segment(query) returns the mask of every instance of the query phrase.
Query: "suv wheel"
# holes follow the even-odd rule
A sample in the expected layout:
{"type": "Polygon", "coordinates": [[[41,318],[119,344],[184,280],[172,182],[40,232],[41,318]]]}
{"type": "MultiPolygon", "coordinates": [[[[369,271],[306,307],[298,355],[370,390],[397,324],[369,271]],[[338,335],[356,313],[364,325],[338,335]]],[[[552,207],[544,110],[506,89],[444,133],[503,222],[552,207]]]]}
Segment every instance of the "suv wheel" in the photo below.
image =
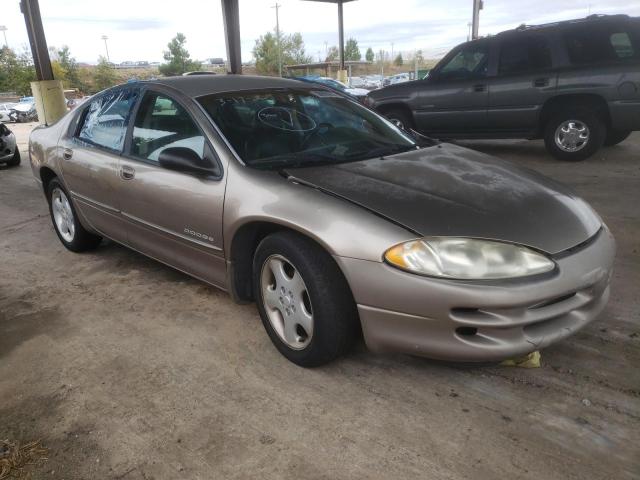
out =
{"type": "Polygon", "coordinates": [[[556,114],[546,123],[544,139],[547,150],[557,159],[569,161],[579,161],[588,158],[601,148],[604,142],[606,130],[602,120],[593,112],[586,110],[575,110],[556,114]]]}
{"type": "Polygon", "coordinates": [[[49,209],[54,228],[60,240],[67,249],[76,252],[80,252],[93,249],[97,247],[101,241],[101,237],[88,232],[79,222],[74,208],[67,191],[57,179],[52,179],[47,186],[47,197],[49,201],[49,209]]]}
{"type": "Polygon", "coordinates": [[[607,146],[613,146],[618,144],[625,140],[633,132],[629,131],[625,131],[609,129],[607,133],[605,138],[604,145],[607,146]]]}
{"type": "Polygon", "coordinates": [[[6,162],[7,166],[16,166],[20,165],[21,161],[21,158],[19,150],[16,145],[14,154],[11,159],[6,162]]]}
{"type": "Polygon", "coordinates": [[[393,109],[385,112],[384,116],[392,123],[401,129],[408,131],[409,129],[413,128],[413,121],[409,113],[404,110],[400,109],[393,109]]]}
{"type": "Polygon", "coordinates": [[[331,256],[310,240],[291,232],[283,232],[270,235],[259,244],[254,257],[253,270],[254,274],[253,285],[257,306],[264,326],[271,340],[282,355],[295,364],[305,367],[312,367],[325,364],[348,352],[354,341],[357,330],[357,311],[348,284],[331,256]]]}

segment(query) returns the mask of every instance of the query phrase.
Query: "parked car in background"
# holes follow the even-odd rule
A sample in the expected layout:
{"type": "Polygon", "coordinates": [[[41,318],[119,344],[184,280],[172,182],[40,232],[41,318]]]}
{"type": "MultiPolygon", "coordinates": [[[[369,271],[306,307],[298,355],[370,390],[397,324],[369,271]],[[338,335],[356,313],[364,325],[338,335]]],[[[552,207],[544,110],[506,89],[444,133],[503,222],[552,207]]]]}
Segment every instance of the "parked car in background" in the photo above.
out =
{"type": "Polygon", "coordinates": [[[362,102],[369,92],[369,90],[362,88],[352,88],[337,80],[328,77],[312,76],[306,76],[302,77],[295,77],[300,80],[318,83],[329,87],[333,89],[349,95],[362,102]]]}
{"type": "Polygon", "coordinates": [[[371,75],[368,75],[364,77],[364,79],[365,83],[364,88],[371,90],[372,89],[380,88],[384,79],[385,78],[381,75],[375,74],[371,75]]]}
{"type": "Polygon", "coordinates": [[[9,115],[11,121],[18,123],[22,123],[26,122],[37,121],[38,118],[35,103],[34,101],[20,101],[11,108],[9,115]]]}
{"type": "Polygon", "coordinates": [[[8,166],[16,166],[20,164],[21,160],[20,153],[16,141],[15,136],[11,131],[4,123],[0,123],[0,164],[5,164],[8,166]]]}
{"type": "Polygon", "coordinates": [[[371,92],[365,103],[378,110],[399,126],[415,129],[425,134],[441,138],[543,138],[548,151],[560,160],[583,160],[594,154],[602,145],[614,145],[624,140],[633,130],[640,130],[640,19],[624,15],[602,16],[593,15],[588,18],[537,26],[524,26],[489,37],[465,43],[455,48],[441,60],[425,79],[392,86],[371,92]]]}
{"type": "Polygon", "coordinates": [[[400,73],[402,74],[398,74],[387,77],[383,80],[383,86],[393,85],[410,81],[411,77],[409,73],[400,73]]]}
{"type": "Polygon", "coordinates": [[[16,104],[14,103],[3,103],[1,104],[0,105],[0,122],[11,122],[10,113],[12,109],[16,104]]]}
{"type": "Polygon", "coordinates": [[[495,361],[526,354],[563,339],[595,319],[607,303],[615,246],[613,237],[598,215],[569,189],[538,174],[460,146],[434,142],[402,131],[373,111],[320,84],[272,77],[224,75],[175,77],[114,87],[101,93],[54,124],[33,129],[29,144],[31,167],[49,202],[52,224],[62,244],[72,252],[96,248],[105,236],[227,291],[238,301],[255,301],[266,332],[278,350],[293,363],[309,367],[326,363],[347,352],[361,331],[369,348],[460,361],[495,361]]]}
{"type": "Polygon", "coordinates": [[[352,88],[366,88],[366,83],[364,79],[364,78],[357,76],[351,76],[353,77],[349,77],[349,87],[352,88]]]}

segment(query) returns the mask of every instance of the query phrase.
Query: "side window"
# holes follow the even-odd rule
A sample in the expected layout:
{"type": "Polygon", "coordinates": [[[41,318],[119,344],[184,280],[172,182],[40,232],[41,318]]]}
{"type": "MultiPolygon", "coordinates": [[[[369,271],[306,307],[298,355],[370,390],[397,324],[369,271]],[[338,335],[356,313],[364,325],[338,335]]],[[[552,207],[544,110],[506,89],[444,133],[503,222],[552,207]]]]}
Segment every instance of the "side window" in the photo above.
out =
{"type": "Polygon", "coordinates": [[[585,65],[610,62],[614,62],[636,60],[640,57],[637,50],[634,46],[629,33],[620,28],[609,27],[611,28],[602,27],[598,29],[575,28],[565,33],[565,41],[570,61],[576,65],[585,65]]]}
{"type": "Polygon", "coordinates": [[[552,66],[551,53],[547,40],[543,37],[539,36],[518,36],[513,38],[503,40],[500,50],[499,65],[499,74],[502,75],[531,72],[547,69],[552,66]]]}
{"type": "Polygon", "coordinates": [[[143,98],[134,123],[131,150],[131,155],[146,160],[157,162],[161,152],[167,148],[178,147],[188,148],[194,151],[205,164],[205,139],[202,133],[186,110],[171,98],[152,92],[147,92],[143,98]]]}
{"type": "Polygon", "coordinates": [[[624,32],[618,32],[610,35],[610,42],[613,47],[616,57],[620,59],[634,57],[635,53],[628,33],[624,32]]]}
{"type": "Polygon", "coordinates": [[[78,134],[79,139],[120,152],[123,146],[130,114],[139,92],[137,89],[125,89],[107,93],[92,101],[83,116],[78,134]]]}
{"type": "Polygon", "coordinates": [[[486,44],[471,44],[464,47],[439,70],[437,77],[448,80],[456,80],[481,78],[487,75],[488,56],[488,49],[486,44]]]}

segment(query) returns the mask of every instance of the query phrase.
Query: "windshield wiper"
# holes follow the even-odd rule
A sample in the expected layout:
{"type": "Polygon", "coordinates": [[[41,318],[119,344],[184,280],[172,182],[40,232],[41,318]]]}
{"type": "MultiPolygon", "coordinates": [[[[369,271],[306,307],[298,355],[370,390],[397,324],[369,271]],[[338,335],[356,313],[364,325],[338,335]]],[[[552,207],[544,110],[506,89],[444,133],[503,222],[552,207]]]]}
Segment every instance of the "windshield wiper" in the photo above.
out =
{"type": "Polygon", "coordinates": [[[416,145],[399,145],[395,144],[393,145],[389,145],[381,146],[374,148],[363,150],[358,151],[351,154],[345,155],[346,158],[352,159],[362,157],[362,159],[379,158],[404,152],[416,149],[416,145]]]}
{"type": "Polygon", "coordinates": [[[331,156],[305,152],[300,152],[300,153],[288,155],[281,155],[276,157],[272,157],[267,159],[250,162],[249,165],[258,169],[277,169],[286,167],[291,168],[327,163],[333,164],[339,162],[339,159],[331,156]]]}

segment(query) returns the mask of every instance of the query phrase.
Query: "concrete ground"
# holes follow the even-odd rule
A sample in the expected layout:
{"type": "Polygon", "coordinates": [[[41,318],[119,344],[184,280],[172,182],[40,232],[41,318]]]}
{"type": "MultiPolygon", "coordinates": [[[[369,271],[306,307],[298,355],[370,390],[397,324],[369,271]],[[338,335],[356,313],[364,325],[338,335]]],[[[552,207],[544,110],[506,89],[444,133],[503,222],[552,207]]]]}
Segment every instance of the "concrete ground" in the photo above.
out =
{"type": "MultiPolygon", "coordinates": [[[[462,142],[469,146],[525,165],[571,185],[598,210],[617,238],[618,250],[611,300],[602,317],[571,338],[542,352],[542,368],[529,370],[496,366],[459,366],[400,355],[376,356],[360,345],[352,355],[325,368],[304,370],[286,361],[270,343],[253,305],[237,306],[223,293],[111,242],[91,253],[78,255],[65,251],[53,231],[44,198],[32,178],[27,160],[18,168],[0,170],[0,438],[24,442],[40,438],[49,451],[48,460],[36,468],[34,478],[71,479],[277,479],[628,479],[640,477],[640,133],[582,163],[560,163],[547,156],[540,142],[462,142]]],[[[29,126],[15,126],[24,156],[29,126]]]]}

